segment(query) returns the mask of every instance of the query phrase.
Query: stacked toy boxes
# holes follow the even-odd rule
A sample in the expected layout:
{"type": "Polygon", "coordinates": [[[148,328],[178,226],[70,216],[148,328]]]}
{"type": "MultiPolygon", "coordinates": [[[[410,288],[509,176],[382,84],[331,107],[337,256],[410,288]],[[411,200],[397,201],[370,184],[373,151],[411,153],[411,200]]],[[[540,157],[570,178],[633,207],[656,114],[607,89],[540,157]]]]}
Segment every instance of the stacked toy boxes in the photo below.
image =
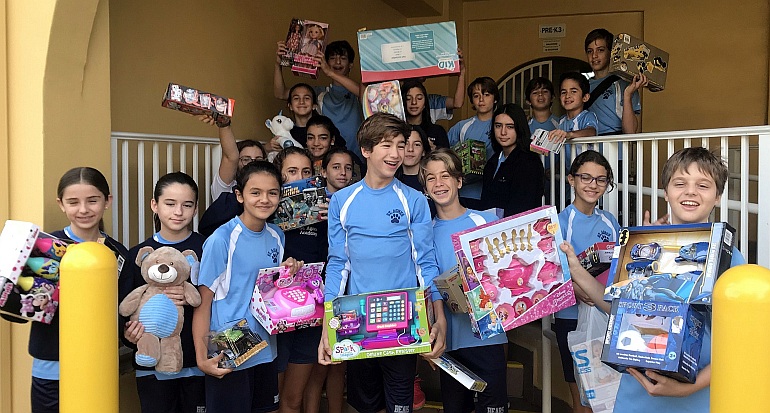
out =
{"type": "Polygon", "coordinates": [[[162,102],[162,106],[168,108],[195,115],[207,115],[212,117],[218,123],[228,123],[233,114],[235,100],[174,83],[169,83],[162,102]]]}
{"type": "Polygon", "coordinates": [[[662,91],[665,87],[669,57],[668,53],[652,45],[622,32],[616,36],[613,42],[611,53],[610,73],[630,82],[635,75],[645,74],[649,82],[648,89],[653,92],[662,91]]]}
{"type": "Polygon", "coordinates": [[[706,312],[710,310],[713,288],[717,277],[729,267],[733,255],[734,229],[725,223],[660,226],[622,228],[614,253],[604,299],[613,302],[601,360],[622,372],[626,366],[644,369],[650,368],[683,382],[694,382],[705,328],[706,312]]]}
{"type": "Polygon", "coordinates": [[[250,306],[250,311],[269,334],[281,333],[309,327],[320,326],[323,321],[324,311],[323,307],[324,297],[324,287],[321,275],[325,263],[311,263],[303,265],[292,277],[287,267],[275,267],[260,270],[257,279],[250,306]]]}
{"type": "Polygon", "coordinates": [[[59,283],[59,263],[66,251],[68,243],[43,232],[33,223],[9,220],[5,224],[0,237],[0,312],[22,319],[50,324],[58,307],[59,283]]]}
{"type": "Polygon", "coordinates": [[[431,351],[430,336],[430,326],[433,319],[433,310],[429,289],[415,288],[342,296],[324,303],[326,326],[333,361],[339,361],[425,353],[431,351]]]}
{"type": "Polygon", "coordinates": [[[304,76],[317,79],[319,63],[316,59],[316,54],[324,54],[328,32],[328,24],[310,20],[298,19],[296,18],[291,21],[285,43],[286,48],[286,52],[281,61],[281,66],[289,66],[294,74],[300,76],[304,76]]]}
{"type": "Polygon", "coordinates": [[[464,280],[463,285],[471,311],[470,317],[475,336],[484,339],[538,319],[575,304],[574,292],[566,257],[559,247],[563,240],[555,207],[545,206],[451,235],[464,280]]]}

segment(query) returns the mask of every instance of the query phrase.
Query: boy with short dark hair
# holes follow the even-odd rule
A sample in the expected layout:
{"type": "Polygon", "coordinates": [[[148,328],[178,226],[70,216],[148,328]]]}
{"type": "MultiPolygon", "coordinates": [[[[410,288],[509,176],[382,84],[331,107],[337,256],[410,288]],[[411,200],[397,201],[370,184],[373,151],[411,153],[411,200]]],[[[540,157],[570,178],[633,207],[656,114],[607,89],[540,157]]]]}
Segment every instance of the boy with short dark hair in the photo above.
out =
{"type": "MultiPolygon", "coordinates": [[[[727,166],[719,156],[701,147],[681,149],[669,158],[663,168],[662,179],[666,199],[671,211],[671,224],[679,224],[707,223],[711,213],[720,200],[725,187],[728,175],[727,166]]],[[[710,317],[708,317],[698,367],[698,372],[695,383],[683,383],[650,370],[644,372],[631,368],[622,377],[615,404],[615,411],[632,413],[663,412],[709,412],[709,390],[711,375],[711,334],[710,317]]],[[[572,248],[566,243],[560,247],[568,256],[572,280],[584,290],[596,305],[606,312],[610,313],[610,304],[603,301],[604,287],[582,268],[572,248]]],[[[737,249],[733,248],[731,267],[744,264],[745,260],[737,249]]]]}
{"type": "Polygon", "coordinates": [[[526,102],[530,105],[531,116],[528,123],[531,134],[538,129],[550,131],[558,128],[558,120],[553,114],[551,109],[554,96],[554,89],[553,84],[548,78],[542,77],[537,77],[529,81],[525,89],[526,102]]]}
{"type": "Polygon", "coordinates": [[[595,115],[591,112],[584,110],[584,105],[588,100],[590,96],[588,92],[589,83],[587,78],[578,72],[566,72],[560,76],[560,98],[561,104],[566,113],[560,118],[558,128],[549,132],[549,140],[557,142],[572,139],[578,137],[583,137],[596,136],[596,132],[598,128],[598,122],[595,115]]]}
{"type": "MultiPolygon", "coordinates": [[[[360,127],[357,137],[363,155],[367,162],[367,172],[362,180],[333,194],[329,207],[329,256],[326,272],[325,300],[330,301],[340,295],[365,293],[422,286],[430,287],[436,321],[431,328],[432,351],[422,357],[435,358],[443,353],[446,324],[441,296],[432,285],[438,271],[433,243],[433,235],[428,204],[425,196],[394,178],[404,158],[406,137],[411,133],[408,124],[391,114],[377,113],[367,119],[360,127]]],[[[376,412],[385,409],[389,412],[409,413],[412,409],[414,393],[413,388],[417,360],[415,355],[348,361],[348,402],[359,412],[376,412]]],[[[319,348],[319,364],[332,364],[327,333],[324,329],[319,348]]]]}

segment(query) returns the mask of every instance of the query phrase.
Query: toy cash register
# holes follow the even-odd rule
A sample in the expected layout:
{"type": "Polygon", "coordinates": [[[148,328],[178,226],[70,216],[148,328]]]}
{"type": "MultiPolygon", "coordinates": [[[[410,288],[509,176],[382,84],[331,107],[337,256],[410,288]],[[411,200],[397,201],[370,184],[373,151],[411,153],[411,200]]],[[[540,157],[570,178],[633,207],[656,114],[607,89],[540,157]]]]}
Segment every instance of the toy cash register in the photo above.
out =
{"type": "Polygon", "coordinates": [[[412,318],[412,307],[406,292],[390,292],[390,293],[370,295],[366,299],[365,326],[368,333],[376,332],[377,336],[364,339],[361,344],[364,349],[377,349],[411,344],[418,340],[414,336],[414,331],[409,331],[409,322],[412,318]]]}

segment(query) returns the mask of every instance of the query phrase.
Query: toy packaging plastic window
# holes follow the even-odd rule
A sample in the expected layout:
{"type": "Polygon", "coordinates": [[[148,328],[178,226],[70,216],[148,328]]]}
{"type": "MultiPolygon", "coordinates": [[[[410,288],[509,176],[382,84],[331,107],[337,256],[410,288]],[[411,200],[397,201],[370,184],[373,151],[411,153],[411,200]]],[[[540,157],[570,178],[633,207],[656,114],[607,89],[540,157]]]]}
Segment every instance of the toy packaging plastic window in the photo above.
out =
{"type": "Polygon", "coordinates": [[[234,368],[240,365],[263,349],[267,347],[267,342],[262,339],[259,335],[250,329],[246,320],[242,319],[229,327],[220,331],[212,331],[209,336],[208,357],[212,358],[223,352],[224,355],[217,365],[221,368],[234,368]]]}

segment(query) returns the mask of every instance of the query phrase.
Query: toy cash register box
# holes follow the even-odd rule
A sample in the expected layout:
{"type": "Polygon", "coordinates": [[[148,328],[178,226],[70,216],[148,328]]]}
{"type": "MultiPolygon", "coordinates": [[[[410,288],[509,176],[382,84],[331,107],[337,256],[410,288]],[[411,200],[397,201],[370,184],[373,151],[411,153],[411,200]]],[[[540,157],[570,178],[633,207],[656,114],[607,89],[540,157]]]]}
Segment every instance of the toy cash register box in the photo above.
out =
{"type": "Polygon", "coordinates": [[[429,332],[430,320],[433,316],[429,290],[415,288],[345,296],[341,296],[325,303],[326,324],[333,360],[337,361],[401,355],[423,353],[431,351],[429,332]]]}
{"type": "Polygon", "coordinates": [[[324,264],[320,263],[304,264],[294,275],[290,275],[287,267],[277,267],[260,270],[250,305],[251,312],[264,328],[271,334],[281,333],[309,327],[320,326],[323,319],[323,295],[324,287],[321,276],[324,264]]]}

